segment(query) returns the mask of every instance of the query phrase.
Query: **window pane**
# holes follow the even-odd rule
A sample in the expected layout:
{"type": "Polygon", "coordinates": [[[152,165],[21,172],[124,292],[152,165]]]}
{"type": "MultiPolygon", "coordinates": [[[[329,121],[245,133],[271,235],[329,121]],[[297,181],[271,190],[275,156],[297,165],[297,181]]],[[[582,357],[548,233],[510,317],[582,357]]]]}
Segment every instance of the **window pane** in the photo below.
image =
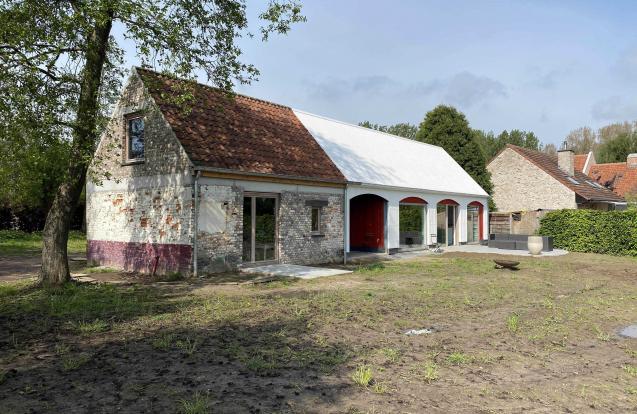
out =
{"type": "Polygon", "coordinates": [[[139,159],[144,158],[144,122],[142,118],[129,119],[128,124],[129,149],[128,159],[139,159]]]}
{"type": "Polygon", "coordinates": [[[319,219],[320,212],[318,208],[312,208],[311,213],[311,231],[314,232],[318,232],[319,230],[319,223],[320,217],[319,219]]]}
{"type": "Polygon", "coordinates": [[[252,197],[244,197],[243,210],[243,261],[252,261],[251,253],[252,251],[252,197]]]}

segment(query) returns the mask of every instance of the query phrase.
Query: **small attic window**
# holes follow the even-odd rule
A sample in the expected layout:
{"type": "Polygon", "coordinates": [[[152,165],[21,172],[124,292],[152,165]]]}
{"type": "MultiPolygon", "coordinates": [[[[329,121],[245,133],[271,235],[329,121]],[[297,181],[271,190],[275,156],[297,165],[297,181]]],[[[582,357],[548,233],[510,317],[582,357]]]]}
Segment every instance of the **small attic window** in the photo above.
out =
{"type": "Polygon", "coordinates": [[[574,184],[581,184],[578,181],[571,177],[567,177],[568,180],[574,184]]]}
{"type": "Polygon", "coordinates": [[[142,116],[138,115],[136,116],[126,117],[126,155],[127,161],[144,161],[144,156],[145,145],[144,136],[144,120],[142,116]]]}

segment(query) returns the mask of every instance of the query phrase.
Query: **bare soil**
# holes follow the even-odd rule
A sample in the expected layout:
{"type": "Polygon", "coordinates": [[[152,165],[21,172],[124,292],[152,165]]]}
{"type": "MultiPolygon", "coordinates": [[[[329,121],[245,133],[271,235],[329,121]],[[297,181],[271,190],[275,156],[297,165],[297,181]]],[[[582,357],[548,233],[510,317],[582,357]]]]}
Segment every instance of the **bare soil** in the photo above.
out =
{"type": "Polygon", "coordinates": [[[637,409],[637,340],[617,336],[620,328],[637,322],[637,260],[579,253],[549,258],[520,258],[520,271],[494,269],[493,256],[455,253],[360,266],[351,274],[305,281],[284,280],[252,285],[228,285],[229,274],[217,279],[168,283],[128,280],[126,285],[81,284],[54,291],[37,290],[24,281],[0,282],[0,413],[171,413],[175,412],[252,413],[357,413],[536,412],[540,413],[633,412],[637,409]],[[431,328],[430,334],[407,336],[405,330],[431,328]],[[369,373],[368,381],[354,378],[356,373],[369,373]],[[189,404],[203,408],[197,412],[189,404]]]}

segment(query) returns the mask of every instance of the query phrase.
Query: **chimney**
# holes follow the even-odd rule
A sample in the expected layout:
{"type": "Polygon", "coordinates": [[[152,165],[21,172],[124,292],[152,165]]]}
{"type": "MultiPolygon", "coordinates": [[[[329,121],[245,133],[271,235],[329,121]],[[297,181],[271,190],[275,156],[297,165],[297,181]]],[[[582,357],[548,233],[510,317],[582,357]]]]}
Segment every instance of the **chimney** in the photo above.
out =
{"type": "Polygon", "coordinates": [[[628,168],[637,169],[637,153],[632,153],[627,156],[627,166],[628,168]]]}
{"type": "Polygon", "coordinates": [[[565,140],[562,147],[558,152],[558,167],[570,176],[574,176],[575,171],[574,170],[574,151],[568,147],[568,146],[565,140]]]}

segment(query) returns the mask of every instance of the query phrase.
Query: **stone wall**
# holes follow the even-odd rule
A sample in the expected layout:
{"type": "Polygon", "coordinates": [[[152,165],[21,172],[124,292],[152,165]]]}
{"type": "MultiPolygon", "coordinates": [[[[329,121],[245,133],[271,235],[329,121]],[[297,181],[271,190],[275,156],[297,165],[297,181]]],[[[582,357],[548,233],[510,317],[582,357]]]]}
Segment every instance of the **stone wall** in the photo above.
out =
{"type": "Polygon", "coordinates": [[[151,272],[157,266],[157,273],[176,272],[189,273],[192,254],[193,197],[192,192],[190,161],[161,112],[147,93],[141,81],[134,72],[130,77],[105,131],[102,136],[89,170],[86,211],[88,248],[87,257],[90,264],[118,267],[131,271],[151,272]],[[125,159],[126,124],[124,118],[129,113],[141,113],[144,117],[144,158],[143,162],[127,163],[125,159]]]}
{"type": "Polygon", "coordinates": [[[335,262],[343,260],[343,195],[325,193],[321,194],[313,193],[282,192],[280,197],[279,222],[279,256],[281,263],[312,264],[335,262]],[[319,234],[311,234],[311,208],[306,201],[322,200],[327,201],[327,205],[322,207],[320,211],[321,217],[321,228],[319,234]]]}
{"type": "MultiPolygon", "coordinates": [[[[313,192],[281,191],[272,191],[279,194],[277,253],[280,263],[313,264],[341,261],[343,253],[343,224],[342,195],[325,192],[313,192]],[[321,230],[319,234],[311,234],[311,207],[305,202],[323,200],[327,205],[321,207],[321,230]]],[[[198,270],[202,274],[232,270],[242,263],[243,243],[243,199],[245,188],[240,180],[233,185],[218,185],[202,184],[200,188],[198,243],[198,270]]]]}
{"type": "Polygon", "coordinates": [[[542,209],[561,209],[566,208],[573,209],[577,208],[575,193],[538,167],[510,148],[507,148],[498,155],[487,167],[491,174],[494,189],[493,198],[498,210],[506,212],[515,211],[526,211],[542,209]]]}
{"type": "Polygon", "coordinates": [[[198,232],[198,271],[202,274],[220,272],[234,269],[241,263],[242,255],[243,207],[243,190],[235,186],[211,185],[200,185],[200,192],[198,232]]]}

